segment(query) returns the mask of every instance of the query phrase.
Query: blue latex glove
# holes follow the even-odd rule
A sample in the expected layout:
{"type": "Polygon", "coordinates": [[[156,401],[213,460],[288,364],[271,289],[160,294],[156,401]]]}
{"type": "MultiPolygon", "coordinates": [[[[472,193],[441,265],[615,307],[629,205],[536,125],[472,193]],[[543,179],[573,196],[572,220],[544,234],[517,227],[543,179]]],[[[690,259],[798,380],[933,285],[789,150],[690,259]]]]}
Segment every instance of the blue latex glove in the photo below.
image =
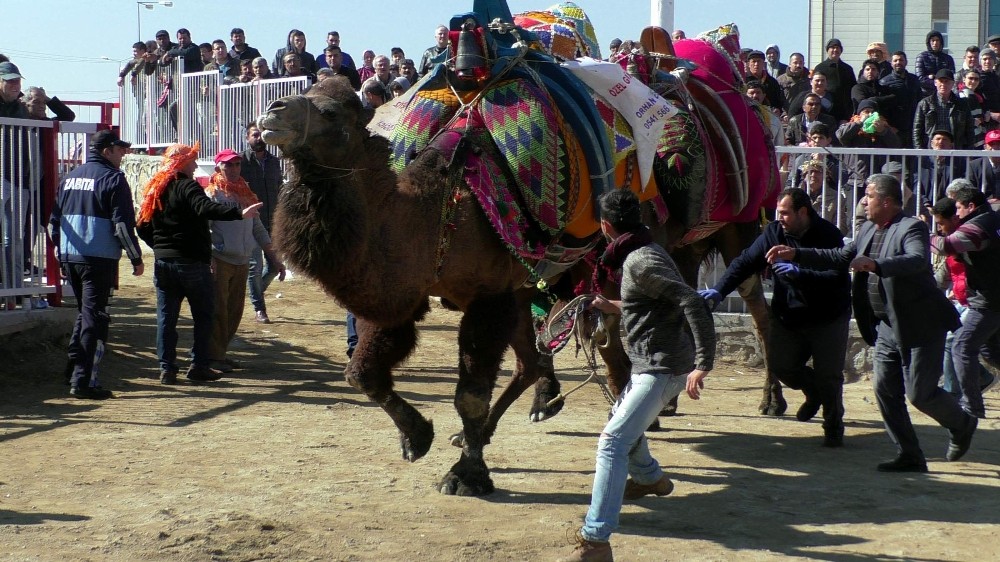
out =
{"type": "Polygon", "coordinates": [[[800,271],[799,266],[793,262],[782,262],[771,265],[775,274],[782,276],[790,280],[794,280],[799,277],[800,271]]]}
{"type": "Polygon", "coordinates": [[[698,291],[699,296],[701,296],[712,311],[714,311],[723,299],[723,295],[718,291],[714,289],[706,289],[698,291]]]}

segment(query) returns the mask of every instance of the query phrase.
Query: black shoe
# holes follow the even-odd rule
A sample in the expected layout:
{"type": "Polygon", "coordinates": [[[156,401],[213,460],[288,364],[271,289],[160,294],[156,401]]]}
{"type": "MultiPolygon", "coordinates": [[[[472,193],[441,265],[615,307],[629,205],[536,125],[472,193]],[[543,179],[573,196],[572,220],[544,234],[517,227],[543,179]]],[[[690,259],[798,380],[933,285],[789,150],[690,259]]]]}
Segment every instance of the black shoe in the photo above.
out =
{"type": "Polygon", "coordinates": [[[210,382],[217,381],[222,378],[221,374],[208,367],[192,365],[188,370],[186,375],[189,380],[195,382],[210,382]]]}
{"type": "Polygon", "coordinates": [[[877,466],[877,470],[881,472],[909,472],[924,473],[928,472],[926,461],[922,459],[917,459],[910,457],[900,455],[893,460],[881,463],[877,466]]]}
{"type": "Polygon", "coordinates": [[[805,402],[801,405],[796,414],[796,419],[803,422],[811,420],[818,413],[822,403],[818,399],[807,397],[805,402]]]}
{"type": "Polygon", "coordinates": [[[962,432],[953,434],[946,453],[946,459],[952,462],[957,461],[963,457],[970,448],[972,438],[978,425],[978,417],[971,417],[968,427],[962,432]]]}
{"type": "Polygon", "coordinates": [[[93,387],[85,386],[83,387],[71,387],[70,394],[75,397],[80,399],[103,400],[113,397],[113,393],[109,390],[99,387],[93,387]]]}
{"type": "Polygon", "coordinates": [[[352,345],[352,347],[348,347],[346,351],[346,354],[348,358],[352,358],[355,349],[352,345]]]}
{"type": "Polygon", "coordinates": [[[844,443],[843,432],[837,433],[826,433],[823,440],[822,447],[835,448],[843,447],[844,443]]]}
{"type": "Polygon", "coordinates": [[[164,385],[177,385],[177,373],[173,371],[165,370],[161,369],[160,374],[160,383],[164,385]]]}

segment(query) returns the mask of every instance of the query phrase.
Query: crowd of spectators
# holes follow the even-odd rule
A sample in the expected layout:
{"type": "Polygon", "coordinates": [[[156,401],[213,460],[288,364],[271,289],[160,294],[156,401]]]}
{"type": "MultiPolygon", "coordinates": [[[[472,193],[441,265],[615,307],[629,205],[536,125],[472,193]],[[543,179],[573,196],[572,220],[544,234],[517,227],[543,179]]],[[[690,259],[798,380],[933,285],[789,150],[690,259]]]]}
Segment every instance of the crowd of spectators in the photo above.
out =
{"type": "MultiPolygon", "coordinates": [[[[817,152],[788,159],[785,166],[788,187],[801,187],[814,198],[814,209],[829,218],[825,211],[839,210],[835,216],[846,216],[842,209],[855,209],[865,177],[895,163],[885,156],[863,157],[848,155],[835,156],[822,149],[828,146],[854,148],[1000,151],[1000,74],[997,70],[997,58],[1000,53],[1000,34],[988,37],[984,46],[968,46],[959,66],[945,49],[942,34],[932,30],[926,37],[926,49],[915,57],[914,73],[908,69],[910,59],[904,51],[889,52],[885,42],[871,42],[857,70],[844,59],[843,45],[836,37],[826,42],[826,58],[809,71],[802,53],[792,53],[784,64],[778,45],[768,45],[764,52],[745,48],[742,53],[747,71],[747,95],[769,110],[782,123],[781,134],[773,136],[776,145],[816,147],[817,152]],[[854,191],[854,202],[846,200],[848,191],[854,191]]],[[[993,169],[1000,158],[971,159],[942,157],[903,158],[909,171],[901,180],[905,194],[920,193],[920,207],[929,216],[932,202],[944,196],[944,189],[952,180],[968,177],[993,201],[1000,187],[993,169]],[[988,170],[974,177],[972,170],[988,170]]],[[[846,235],[851,229],[850,220],[835,220],[846,235]]]]}
{"type": "Polygon", "coordinates": [[[305,33],[298,29],[289,30],[285,46],[276,50],[270,62],[260,51],[247,43],[244,30],[236,27],[231,30],[229,43],[217,38],[210,43],[193,44],[188,29],[182,28],[176,32],[177,43],[172,42],[168,30],[157,30],[155,40],[135,42],[132,47],[132,56],[119,73],[118,85],[122,86],[129,79],[134,86],[139,77],[151,75],[177,58],[184,59],[183,72],[218,71],[223,84],[246,83],[287,77],[306,76],[313,82],[338,75],[344,76],[369,106],[365,91],[386,101],[406,91],[437,64],[444,62],[447,56],[448,28],[442,25],[434,30],[434,45],[424,51],[418,66],[400,47],[393,47],[388,55],[378,55],[370,50],[363,51],[360,67],[352,55],[341,47],[339,31],[327,32],[324,48],[316,54],[309,51],[305,33]]]}

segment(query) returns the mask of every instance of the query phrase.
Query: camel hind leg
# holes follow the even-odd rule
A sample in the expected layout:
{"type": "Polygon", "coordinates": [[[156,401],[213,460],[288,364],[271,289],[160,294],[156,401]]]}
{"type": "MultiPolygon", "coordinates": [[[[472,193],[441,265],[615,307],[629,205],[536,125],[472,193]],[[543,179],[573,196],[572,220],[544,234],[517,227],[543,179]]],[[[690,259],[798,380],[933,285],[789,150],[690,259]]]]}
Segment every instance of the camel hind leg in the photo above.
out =
{"type": "Polygon", "coordinates": [[[517,325],[512,334],[510,343],[516,357],[517,362],[510,382],[492,406],[486,430],[486,443],[488,443],[500,418],[511,404],[531,385],[535,385],[535,395],[529,414],[530,420],[534,422],[543,421],[552,417],[559,413],[563,406],[563,401],[558,402],[550,407],[546,404],[560,393],[560,384],[554,375],[553,355],[541,353],[537,348],[535,328],[531,311],[531,300],[534,295],[534,291],[522,291],[517,294],[517,325]]]}
{"type": "MultiPolygon", "coordinates": [[[[770,352],[769,345],[769,312],[760,276],[755,274],[738,286],[737,290],[744,301],[750,313],[759,348],[764,356],[765,376],[762,399],[758,408],[761,415],[774,416],[782,416],[787,408],[780,383],[767,367],[767,357],[770,352]]],[[[719,233],[718,247],[727,266],[747,247],[759,236],[760,229],[757,222],[730,224],[719,233]]]]}
{"type": "Polygon", "coordinates": [[[487,439],[486,430],[492,392],[503,356],[518,322],[516,301],[512,292],[478,298],[469,305],[459,327],[459,378],[454,403],[463,423],[464,442],[460,458],[441,481],[438,488],[441,493],[449,495],[472,496],[487,495],[495,490],[483,457],[483,449],[487,439]]]}
{"type": "MultiPolygon", "coordinates": [[[[489,444],[499,422],[508,409],[531,385],[535,385],[535,396],[530,413],[530,419],[534,422],[543,421],[556,415],[563,408],[563,402],[558,402],[550,407],[546,404],[560,393],[560,384],[554,375],[553,357],[538,351],[535,340],[535,332],[531,312],[531,301],[534,291],[523,290],[516,293],[517,303],[517,324],[512,334],[510,343],[516,358],[516,365],[509,382],[491,406],[484,433],[484,445],[489,444]]],[[[450,436],[450,443],[458,448],[465,444],[464,434],[460,432],[450,436]]]]}
{"type": "Polygon", "coordinates": [[[406,358],[415,347],[417,339],[415,319],[393,328],[381,327],[357,317],[358,343],[352,358],[345,371],[345,376],[349,384],[364,393],[386,411],[399,430],[402,455],[405,460],[412,462],[422,457],[428,452],[434,435],[433,424],[394,391],[391,375],[392,368],[406,358]]]}

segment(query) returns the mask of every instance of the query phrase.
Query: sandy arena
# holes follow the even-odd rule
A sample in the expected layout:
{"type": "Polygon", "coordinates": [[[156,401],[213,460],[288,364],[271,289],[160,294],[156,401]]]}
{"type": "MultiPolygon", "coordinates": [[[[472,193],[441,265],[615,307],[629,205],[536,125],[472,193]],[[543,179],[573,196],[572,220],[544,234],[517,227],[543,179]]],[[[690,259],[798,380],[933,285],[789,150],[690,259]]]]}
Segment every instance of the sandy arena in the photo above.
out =
{"type": "MultiPolygon", "coordinates": [[[[560,415],[539,425],[528,421],[529,399],[519,400],[503,419],[485,455],[498,491],[482,499],[439,495],[434,486],[459,456],[446,438],[461,428],[451,402],[456,378],[458,314],[435,307],[421,327],[421,344],[413,358],[396,371],[397,389],[437,424],[435,445],[425,458],[412,465],[400,459],[397,434],[385,413],[344,382],[344,310],[301,277],[273,285],[268,297],[272,325],[257,325],[247,311],[232,354],[245,368],[212,385],[163,387],[158,383],[155,356],[155,296],[149,274],[137,279],[126,276],[112,304],[111,350],[102,363],[102,378],[118,397],[102,403],[71,399],[61,378],[65,343],[0,348],[0,560],[103,561],[412,560],[416,561],[551,560],[570,552],[569,539],[589,504],[596,440],[608,410],[596,384],[573,394],[560,415]]],[[[820,422],[797,423],[792,415],[802,401],[799,392],[786,391],[790,413],[779,419],[757,415],[761,371],[723,362],[708,379],[702,401],[681,400],[681,416],[661,419],[665,431],[650,434],[652,449],[677,485],[672,496],[627,503],[613,545],[620,561],[701,560],[955,561],[1000,560],[1000,432],[998,392],[986,396],[991,419],[983,420],[968,457],[957,463],[943,462],[948,434],[919,412],[912,415],[930,462],[930,475],[879,474],[873,467],[895,453],[883,430],[868,380],[845,386],[846,446],[838,450],[822,449],[820,422]]],[[[565,389],[585,378],[583,364],[568,348],[555,360],[565,389]]],[[[189,348],[191,323],[184,318],[179,350],[189,348]]],[[[513,360],[509,354],[499,384],[506,383],[513,360]]]]}

